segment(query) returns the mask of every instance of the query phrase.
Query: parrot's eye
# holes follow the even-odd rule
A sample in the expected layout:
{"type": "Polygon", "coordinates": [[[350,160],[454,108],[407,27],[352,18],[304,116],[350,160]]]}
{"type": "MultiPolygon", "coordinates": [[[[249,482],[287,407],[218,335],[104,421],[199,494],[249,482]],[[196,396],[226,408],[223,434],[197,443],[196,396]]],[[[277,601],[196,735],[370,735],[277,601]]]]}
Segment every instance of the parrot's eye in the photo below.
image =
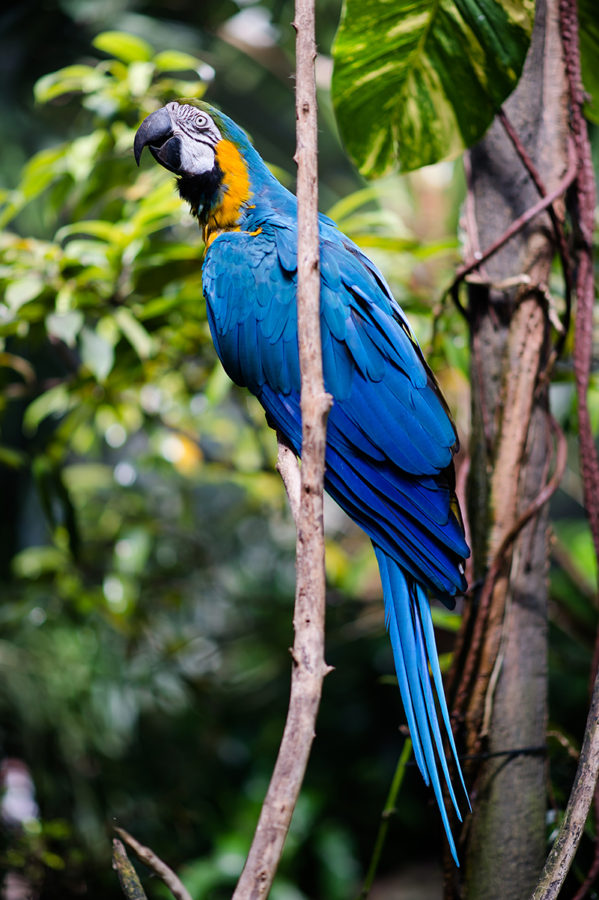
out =
{"type": "Polygon", "coordinates": [[[209,123],[209,119],[207,115],[203,113],[198,113],[195,119],[195,123],[197,127],[201,129],[207,127],[209,123]]]}

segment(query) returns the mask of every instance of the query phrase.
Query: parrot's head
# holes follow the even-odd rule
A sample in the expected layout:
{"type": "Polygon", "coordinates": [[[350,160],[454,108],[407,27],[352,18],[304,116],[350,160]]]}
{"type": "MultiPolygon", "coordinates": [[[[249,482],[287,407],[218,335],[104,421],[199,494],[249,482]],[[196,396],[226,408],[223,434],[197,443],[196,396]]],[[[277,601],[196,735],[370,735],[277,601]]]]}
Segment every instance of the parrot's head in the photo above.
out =
{"type": "Polygon", "coordinates": [[[139,126],[134,141],[134,154],[138,166],[143,149],[147,146],[154,157],[161,165],[177,176],[180,195],[191,204],[192,211],[204,225],[216,219],[216,227],[228,228],[237,226],[242,212],[253,193],[250,181],[250,163],[260,159],[244,132],[232,120],[209,105],[198,101],[174,101],[150,114],[139,126]]]}

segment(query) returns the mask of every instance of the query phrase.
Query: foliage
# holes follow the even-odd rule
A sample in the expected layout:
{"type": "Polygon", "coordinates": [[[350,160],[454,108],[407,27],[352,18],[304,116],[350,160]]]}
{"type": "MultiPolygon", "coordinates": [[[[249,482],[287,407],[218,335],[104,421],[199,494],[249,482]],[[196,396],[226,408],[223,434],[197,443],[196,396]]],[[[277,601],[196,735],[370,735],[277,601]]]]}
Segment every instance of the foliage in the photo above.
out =
{"type": "Polygon", "coordinates": [[[585,114],[589,120],[599,125],[599,79],[595,62],[599,53],[599,12],[596,5],[590,0],[580,0],[578,5],[580,24],[580,41],[582,76],[587,98],[585,106],[585,114]]]}
{"type": "Polygon", "coordinates": [[[534,15],[534,0],[505,3],[494,0],[478,0],[408,3],[403,0],[374,4],[360,0],[345,0],[340,27],[334,45],[335,68],[332,89],[340,130],[350,155],[364,175],[379,175],[397,163],[404,172],[457,155],[480,139],[494,118],[498,108],[517,83],[528,48],[534,15]]]}

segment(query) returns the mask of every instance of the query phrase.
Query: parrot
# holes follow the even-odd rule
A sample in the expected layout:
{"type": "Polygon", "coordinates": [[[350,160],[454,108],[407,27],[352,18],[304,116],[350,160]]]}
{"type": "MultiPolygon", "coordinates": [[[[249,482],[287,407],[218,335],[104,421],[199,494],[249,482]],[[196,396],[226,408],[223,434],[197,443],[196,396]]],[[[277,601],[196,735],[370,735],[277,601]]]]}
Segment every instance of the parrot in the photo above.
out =
{"type": "MultiPolygon", "coordinates": [[[[459,863],[443,795],[444,785],[458,819],[462,819],[443,743],[445,734],[461,791],[469,802],[451,727],[434,636],[429,595],[453,609],[456,596],[466,590],[464,560],[470,555],[455,489],[454,457],[459,441],[445,401],[404,314],[378,268],[327,216],[319,213],[320,315],[324,385],[333,400],[328,419],[325,458],[325,490],[371,539],[380,573],[387,629],[415,760],[426,784],[432,786],[453,860],[459,863]]],[[[253,393],[264,407],[268,422],[300,458],[302,437],[297,319],[297,199],[271,172],[241,127],[221,111],[203,101],[171,101],[145,118],[136,132],[133,150],[138,166],[145,146],[159,164],[176,176],[178,190],[204,233],[202,281],[210,331],[218,357],[232,381],[253,393]]]]}

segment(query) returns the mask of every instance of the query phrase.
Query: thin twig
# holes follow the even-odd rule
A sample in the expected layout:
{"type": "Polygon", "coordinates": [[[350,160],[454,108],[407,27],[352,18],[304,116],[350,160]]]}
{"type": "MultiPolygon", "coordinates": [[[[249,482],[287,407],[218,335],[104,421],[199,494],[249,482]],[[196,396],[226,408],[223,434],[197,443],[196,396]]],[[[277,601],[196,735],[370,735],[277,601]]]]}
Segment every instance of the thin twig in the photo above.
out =
{"type": "MultiPolygon", "coordinates": [[[[552,203],[547,209],[553,227],[561,263],[564,280],[564,295],[565,311],[563,329],[557,343],[557,355],[560,355],[569,329],[571,313],[571,298],[572,282],[570,258],[563,224],[552,203]]],[[[522,143],[503,106],[499,111],[498,118],[541,197],[547,197],[547,189],[537,169],[522,143]]],[[[571,150],[569,146],[569,161],[572,157],[571,150]]]]}
{"type": "Polygon", "coordinates": [[[128,858],[123,843],[117,839],[113,839],[113,851],[112,866],[116,870],[122,890],[127,900],[148,900],[135,870],[128,858]]]}
{"type": "Polygon", "coordinates": [[[593,797],[599,771],[599,672],[595,680],[591,704],[586,724],[585,735],[575,780],[562,823],[538,884],[530,900],[553,900],[558,897],[562,885],[570,867],[583,832],[585,823],[593,797]]]}
{"type": "Polygon", "coordinates": [[[500,249],[530,221],[556,201],[576,179],[577,173],[577,166],[576,162],[570,165],[566,174],[554,190],[541,199],[516,219],[512,223],[506,230],[492,245],[459,268],[452,283],[447,289],[446,293],[451,295],[459,310],[469,319],[469,315],[459,300],[457,293],[461,281],[479,267],[500,249]]]}
{"type": "MultiPolygon", "coordinates": [[[[589,896],[590,889],[597,884],[597,879],[599,875],[599,854],[596,843],[596,848],[595,855],[587,876],[572,900],[584,900],[589,896]]],[[[595,815],[595,831],[596,837],[599,833],[599,781],[595,787],[594,797],[595,815]]]]}
{"type": "Polygon", "coordinates": [[[592,355],[594,289],[593,242],[595,198],[595,184],[590,145],[586,123],[582,114],[583,92],[580,69],[576,0],[563,0],[560,4],[561,27],[566,59],[566,65],[571,95],[571,119],[576,149],[578,168],[576,188],[578,208],[577,223],[578,230],[577,309],[575,332],[574,366],[577,391],[581,460],[585,505],[590,524],[596,555],[599,559],[599,463],[591,429],[587,395],[589,384],[592,355]]]}
{"type": "Polygon", "coordinates": [[[391,817],[395,811],[396,807],[397,796],[402,785],[406,769],[412,750],[412,739],[406,738],[397,765],[389,791],[384,808],[381,814],[381,820],[368,870],[358,900],[367,900],[375,878],[390,822],[391,817]]]}
{"type": "MultiPolygon", "coordinates": [[[[160,859],[153,851],[136,840],[132,835],[122,828],[114,826],[114,830],[136,855],[140,861],[159,877],[171,892],[175,900],[192,900],[191,896],[178,877],[169,866],[160,859]]],[[[137,900],[137,895],[131,895],[131,900],[137,900]]],[[[114,841],[115,845],[120,842],[114,841]]]]}
{"type": "MultiPolygon", "coordinates": [[[[296,583],[292,684],[287,719],[276,763],[247,860],[232,900],[258,900],[267,896],[275,874],[303,779],[313,739],[323,680],[328,671],[324,658],[325,581],[324,564],[323,491],[327,416],[330,405],[323,383],[320,326],[320,286],[317,177],[317,132],[314,63],[316,52],[314,29],[314,0],[296,0],[295,14],[296,44],[296,88],[298,193],[298,336],[301,379],[302,449],[301,481],[297,522],[296,583]]],[[[284,470],[289,457],[279,442],[279,463],[284,470]]],[[[297,506],[297,497],[292,488],[289,501],[297,506]]]]}

